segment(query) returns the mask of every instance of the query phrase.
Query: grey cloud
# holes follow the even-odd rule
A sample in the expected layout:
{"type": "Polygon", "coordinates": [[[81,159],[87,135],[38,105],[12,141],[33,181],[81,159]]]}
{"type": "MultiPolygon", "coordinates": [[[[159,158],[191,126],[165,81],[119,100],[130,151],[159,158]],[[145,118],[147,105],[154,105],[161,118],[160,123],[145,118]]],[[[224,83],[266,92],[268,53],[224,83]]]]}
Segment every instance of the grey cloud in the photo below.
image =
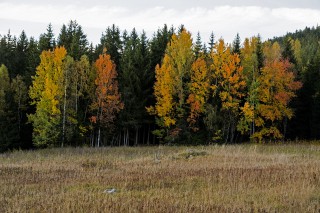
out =
{"type": "MultiPolygon", "coordinates": [[[[134,0],[136,1],[128,0],[89,0],[91,1],[83,0],[57,0],[53,1],[43,0],[29,0],[28,4],[36,3],[34,4],[53,4],[66,5],[70,4],[80,6],[80,5],[87,6],[104,5],[109,6],[113,6],[126,7],[135,10],[143,10],[143,9],[157,6],[161,6],[167,8],[173,8],[179,10],[183,10],[187,8],[194,7],[203,7],[209,9],[211,9],[217,6],[227,5],[234,6],[256,6],[272,8],[286,7],[287,8],[301,8],[320,9],[320,1],[318,0],[258,0],[134,0]]],[[[0,2],[21,3],[26,3],[26,0],[0,0],[0,2]]]]}

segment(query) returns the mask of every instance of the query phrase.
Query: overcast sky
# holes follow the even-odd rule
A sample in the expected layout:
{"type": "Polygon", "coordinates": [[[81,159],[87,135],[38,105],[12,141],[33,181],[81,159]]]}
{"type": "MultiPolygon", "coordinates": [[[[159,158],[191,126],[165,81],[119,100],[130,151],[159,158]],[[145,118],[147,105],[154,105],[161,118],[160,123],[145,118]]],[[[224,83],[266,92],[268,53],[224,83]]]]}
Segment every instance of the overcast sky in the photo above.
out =
{"type": "Polygon", "coordinates": [[[298,29],[315,26],[320,23],[320,0],[241,0],[184,0],[136,0],[132,1],[118,0],[92,0],[88,1],[80,0],[53,0],[49,1],[43,0],[0,0],[0,34],[5,35],[10,28],[12,34],[17,35],[24,29],[28,36],[33,36],[37,39],[40,34],[46,32],[46,27],[51,22],[57,37],[63,23],[67,24],[71,20],[76,20],[83,27],[84,31],[88,36],[88,40],[93,42],[94,44],[98,43],[102,33],[109,25],[116,24],[122,30],[124,29],[131,30],[134,26],[140,33],[143,28],[150,38],[154,31],[166,24],[177,27],[182,23],[194,36],[199,30],[204,41],[207,41],[212,30],[217,38],[223,37],[227,42],[231,42],[238,31],[241,38],[250,37],[259,33],[265,39],[283,35],[287,32],[292,32],[298,29]]]}

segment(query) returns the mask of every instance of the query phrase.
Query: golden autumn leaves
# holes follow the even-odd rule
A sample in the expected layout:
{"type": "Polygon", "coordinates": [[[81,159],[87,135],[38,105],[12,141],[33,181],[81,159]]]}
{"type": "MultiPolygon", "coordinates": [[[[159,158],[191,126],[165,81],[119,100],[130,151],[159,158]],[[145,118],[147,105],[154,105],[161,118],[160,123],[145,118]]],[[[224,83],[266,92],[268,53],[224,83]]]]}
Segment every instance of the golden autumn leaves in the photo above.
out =
{"type": "MultiPolygon", "coordinates": [[[[33,104],[36,108],[35,114],[29,115],[29,121],[33,123],[34,130],[33,137],[36,146],[49,146],[62,139],[62,146],[64,138],[67,134],[67,125],[71,126],[70,130],[76,127],[76,116],[80,97],[86,93],[91,104],[90,110],[93,115],[90,119],[93,125],[97,125],[98,129],[103,128],[110,128],[116,114],[123,108],[118,91],[117,73],[114,64],[111,60],[109,55],[105,54],[100,55],[89,73],[89,62],[86,57],[82,57],[80,61],[74,63],[72,58],[68,56],[65,47],[59,47],[51,51],[43,51],[40,57],[41,61],[37,68],[35,77],[33,77],[33,83],[29,90],[29,94],[33,104]],[[87,94],[91,92],[95,94],[87,94]]],[[[86,132],[85,127],[80,126],[79,128],[86,132]]],[[[98,140],[100,140],[100,135],[98,135],[98,140]]]]}
{"type": "Polygon", "coordinates": [[[63,61],[67,54],[66,50],[62,47],[58,47],[53,51],[44,51],[40,56],[41,64],[37,67],[36,74],[33,78],[33,84],[30,88],[29,95],[32,101],[31,104],[35,105],[36,109],[36,113],[28,116],[30,122],[32,122],[34,128],[33,135],[34,141],[37,146],[45,146],[54,142],[58,139],[60,132],[56,129],[58,129],[61,122],[61,110],[60,105],[63,100],[63,90],[62,81],[64,73],[63,70],[63,61]]]}
{"type": "Polygon", "coordinates": [[[188,123],[188,127],[194,131],[198,131],[201,120],[210,118],[207,109],[216,109],[214,113],[219,114],[221,121],[209,121],[220,123],[212,135],[219,135],[219,139],[229,142],[234,140],[236,129],[243,134],[250,134],[251,138],[261,141],[265,137],[276,139],[282,137],[278,125],[283,119],[292,117],[293,113],[288,106],[291,99],[295,96],[294,92],[301,87],[301,83],[296,81],[289,62],[281,57],[280,47],[276,42],[272,45],[268,43],[264,44],[264,56],[263,67],[259,68],[256,50],[259,41],[255,38],[250,41],[246,40],[244,46],[241,50],[241,55],[232,52],[231,46],[225,44],[221,38],[208,55],[202,54],[197,58],[193,55],[191,34],[183,29],[179,35],[173,35],[172,39],[167,48],[162,64],[156,67],[156,81],[154,86],[156,102],[155,106],[147,108],[150,114],[156,115],[158,125],[164,129],[158,135],[163,138],[171,134],[176,137],[183,126],[184,121],[188,123]]]}
{"type": "MultiPolygon", "coordinates": [[[[280,124],[284,119],[293,117],[293,112],[288,105],[295,95],[295,91],[301,87],[301,83],[295,81],[292,65],[287,60],[282,58],[279,44],[264,42],[263,47],[263,61],[260,63],[257,48],[259,44],[258,38],[246,39],[239,53],[233,52],[232,47],[225,43],[223,39],[216,42],[209,54],[202,52],[196,55],[194,52],[191,34],[184,29],[178,34],[174,34],[167,46],[162,62],[155,67],[155,75],[156,79],[154,86],[155,106],[147,107],[147,111],[156,117],[156,122],[160,129],[154,133],[163,138],[170,136],[174,140],[183,132],[189,131],[193,133],[205,128],[213,141],[235,142],[236,133],[250,136],[250,138],[261,141],[265,138],[278,139],[282,137],[280,124]]],[[[84,57],[83,61],[73,62],[63,47],[59,47],[52,51],[44,51],[40,56],[41,62],[37,69],[29,94],[36,109],[35,114],[29,116],[29,120],[33,123],[34,129],[33,137],[36,145],[40,146],[57,141],[67,135],[69,124],[71,130],[75,129],[78,103],[87,103],[90,109],[90,127],[79,126],[80,131],[88,131],[91,127],[98,147],[100,143],[101,129],[112,129],[118,113],[125,107],[121,99],[118,86],[116,66],[108,54],[101,54],[91,68],[89,61],[84,57]],[[76,80],[72,77],[78,76],[76,80]]]]}

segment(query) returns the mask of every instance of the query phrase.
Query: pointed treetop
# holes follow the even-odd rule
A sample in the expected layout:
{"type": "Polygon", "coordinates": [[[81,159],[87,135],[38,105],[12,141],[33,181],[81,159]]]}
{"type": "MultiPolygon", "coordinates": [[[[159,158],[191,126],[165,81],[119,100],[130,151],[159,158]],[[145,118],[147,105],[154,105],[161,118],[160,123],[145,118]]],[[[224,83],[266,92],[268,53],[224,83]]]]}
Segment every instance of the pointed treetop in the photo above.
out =
{"type": "Polygon", "coordinates": [[[210,36],[209,43],[208,42],[209,46],[209,51],[210,51],[214,48],[215,44],[215,36],[213,32],[212,32],[210,36]]]}
{"type": "Polygon", "coordinates": [[[202,50],[202,43],[200,34],[198,31],[196,41],[194,48],[195,56],[198,58],[202,50]]]}
{"type": "Polygon", "coordinates": [[[233,42],[232,48],[232,52],[236,54],[240,55],[241,49],[240,51],[241,41],[239,34],[238,32],[233,42]]]}

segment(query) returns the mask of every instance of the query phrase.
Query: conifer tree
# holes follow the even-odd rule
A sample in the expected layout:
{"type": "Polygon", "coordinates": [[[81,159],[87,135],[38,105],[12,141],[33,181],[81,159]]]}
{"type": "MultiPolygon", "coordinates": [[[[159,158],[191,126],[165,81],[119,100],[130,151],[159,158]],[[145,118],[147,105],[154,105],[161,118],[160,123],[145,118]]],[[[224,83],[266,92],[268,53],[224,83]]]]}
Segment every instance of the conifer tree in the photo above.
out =
{"type": "Polygon", "coordinates": [[[240,37],[238,32],[233,42],[232,49],[232,53],[235,53],[239,55],[240,57],[240,55],[241,50],[240,52],[241,45],[240,47],[241,43],[240,37]]]}
{"type": "Polygon", "coordinates": [[[196,59],[197,58],[199,57],[203,46],[202,45],[201,37],[199,31],[197,34],[196,42],[194,46],[194,51],[196,59]]]}
{"type": "Polygon", "coordinates": [[[66,49],[69,55],[75,59],[73,60],[79,60],[81,56],[87,54],[89,42],[88,43],[87,37],[84,33],[81,26],[75,21],[71,20],[68,25],[69,26],[63,25],[60,32],[60,33],[58,37],[58,46],[64,46],[66,49]]]}
{"type": "Polygon", "coordinates": [[[210,34],[209,44],[208,42],[209,46],[209,51],[210,53],[213,49],[215,45],[215,36],[213,32],[210,34]]]}
{"type": "Polygon", "coordinates": [[[39,49],[40,53],[45,50],[53,50],[55,48],[56,44],[56,43],[52,27],[52,24],[50,23],[47,28],[47,32],[43,34],[40,35],[39,42],[39,49]]]}

